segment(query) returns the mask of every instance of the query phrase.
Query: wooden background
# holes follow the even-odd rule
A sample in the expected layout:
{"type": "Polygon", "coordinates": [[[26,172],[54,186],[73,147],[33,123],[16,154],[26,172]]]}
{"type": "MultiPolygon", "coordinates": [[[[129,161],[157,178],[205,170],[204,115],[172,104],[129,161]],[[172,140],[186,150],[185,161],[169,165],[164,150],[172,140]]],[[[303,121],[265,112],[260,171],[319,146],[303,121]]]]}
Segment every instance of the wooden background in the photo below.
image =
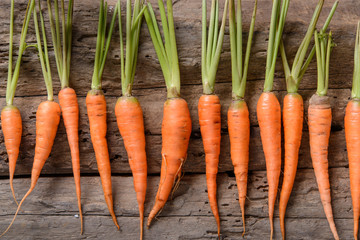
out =
{"type": "MultiPolygon", "coordinates": [[[[80,115],[80,139],[82,186],[82,200],[85,224],[85,235],[79,236],[80,226],[71,166],[71,160],[64,127],[61,121],[51,156],[46,163],[37,187],[27,200],[15,223],[4,239],[138,239],[138,213],[130,170],[125,149],[116,124],[114,105],[121,92],[118,30],[114,35],[103,78],[103,87],[108,105],[108,138],[113,176],[114,203],[121,230],[117,231],[108,213],[97,172],[97,166],[90,138],[84,97],[90,88],[95,50],[98,10],[98,1],[88,0],[75,1],[74,24],[74,42],[71,75],[71,84],[79,95],[80,115]]],[[[201,0],[178,0],[173,3],[182,81],[182,96],[188,101],[193,123],[193,130],[189,148],[188,159],[184,167],[185,175],[173,199],[167,203],[161,214],[149,230],[145,230],[145,239],[216,239],[216,225],[208,203],[206,187],[204,155],[197,115],[197,102],[202,92],[200,69],[201,61],[201,0]]],[[[330,26],[337,46],[333,51],[330,69],[329,95],[332,99],[333,117],[329,154],[330,176],[334,215],[339,234],[342,239],[351,239],[353,226],[347,155],[343,125],[344,109],[350,97],[353,67],[353,50],[357,22],[360,18],[360,4],[358,0],[342,0],[330,26]]],[[[251,131],[250,164],[246,217],[247,233],[244,239],[269,239],[266,170],[255,109],[256,103],[263,88],[268,31],[271,11],[271,0],[259,0],[253,49],[251,56],[246,99],[250,107],[251,131]]],[[[166,98],[166,90],[161,70],[145,24],[142,29],[138,65],[134,88],[134,94],[139,100],[143,108],[146,128],[149,182],[146,205],[146,215],[152,207],[158,184],[161,159],[161,124],[163,104],[166,98]]],[[[297,177],[288,206],[286,218],[288,239],[333,239],[323,211],[310,159],[308,129],[305,121],[297,177]]],[[[218,180],[218,196],[223,239],[240,239],[243,230],[236,185],[229,153],[229,140],[226,121],[226,113],[231,100],[231,83],[229,33],[227,28],[217,79],[216,91],[222,102],[222,144],[218,180]]],[[[46,99],[46,90],[35,51],[29,49],[25,54],[14,104],[21,110],[24,128],[20,156],[16,168],[15,191],[19,200],[29,188],[35,141],[35,112],[40,102],[46,99]]],[[[291,0],[284,35],[284,39],[288,55],[292,59],[305,33],[317,0],[291,0]]],[[[0,133],[0,231],[7,227],[16,209],[10,193],[8,181],[8,161],[2,135],[0,133]]],[[[0,12],[0,105],[4,107],[7,74],[10,1],[1,0],[0,12]]],[[[300,86],[299,92],[303,95],[307,109],[309,97],[316,91],[316,62],[313,61],[300,86]]],[[[282,67],[278,60],[274,90],[280,101],[286,93],[282,67]]],[[[17,44],[27,0],[17,0],[16,5],[15,39],[17,44]]],[[[243,0],[244,28],[247,33],[254,0],[243,0]]],[[[325,3],[318,25],[322,25],[334,1],[330,0],[325,3]]],[[[54,92],[58,93],[60,87],[52,55],[54,92]]],[[[276,207],[275,227],[275,239],[280,239],[278,212],[276,207]]],[[[35,41],[34,32],[31,26],[27,37],[29,44],[35,41]]],[[[152,0],[156,11],[158,12],[156,1],[152,0]]]]}

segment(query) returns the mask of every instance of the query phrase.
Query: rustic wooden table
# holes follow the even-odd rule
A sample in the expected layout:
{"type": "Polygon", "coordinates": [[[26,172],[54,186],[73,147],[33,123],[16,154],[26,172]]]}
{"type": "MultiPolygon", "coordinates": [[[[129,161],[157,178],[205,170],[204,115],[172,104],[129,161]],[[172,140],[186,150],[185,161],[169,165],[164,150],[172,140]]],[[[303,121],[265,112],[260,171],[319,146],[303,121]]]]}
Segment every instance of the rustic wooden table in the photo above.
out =
{"type": "MultiPolygon", "coordinates": [[[[19,216],[4,239],[138,239],[138,213],[130,170],[125,149],[116,124],[114,105],[121,92],[120,79],[119,43],[118,30],[113,39],[103,78],[103,86],[108,105],[108,139],[113,177],[114,203],[121,230],[117,231],[108,213],[97,172],[97,166],[91,142],[85,104],[85,96],[90,87],[95,50],[98,10],[97,1],[89,0],[75,1],[74,24],[74,40],[71,79],[71,84],[79,95],[80,115],[80,140],[82,183],[82,201],[85,223],[84,236],[79,235],[80,227],[69,150],[64,127],[61,121],[51,156],[46,163],[37,187],[24,204],[19,216]]],[[[145,239],[216,239],[216,226],[207,199],[204,156],[197,115],[197,102],[202,92],[200,69],[201,61],[201,0],[178,0],[174,5],[174,11],[182,80],[182,96],[188,101],[193,123],[193,129],[187,162],[184,167],[185,175],[172,200],[168,202],[160,215],[149,230],[145,230],[145,239]]],[[[329,95],[332,101],[333,117],[329,154],[330,176],[334,216],[340,237],[344,239],[351,239],[353,226],[347,155],[343,125],[344,109],[350,97],[353,67],[353,51],[357,21],[360,20],[360,3],[356,0],[342,0],[330,26],[337,46],[333,52],[330,69],[330,80],[329,95]]],[[[251,128],[250,165],[246,217],[247,233],[244,239],[269,239],[266,168],[256,116],[256,103],[263,87],[268,32],[271,10],[271,0],[259,0],[258,13],[246,95],[250,110],[251,128]]],[[[147,141],[149,183],[145,212],[149,212],[154,200],[158,184],[161,158],[161,124],[163,103],[166,98],[166,89],[161,71],[145,23],[142,28],[138,66],[133,94],[138,97],[144,112],[147,141]]],[[[322,208],[310,158],[308,130],[305,122],[297,176],[288,207],[286,221],[288,239],[333,239],[322,208]]],[[[222,102],[222,144],[218,180],[218,195],[223,239],[240,239],[243,230],[236,185],[229,153],[229,140],[226,121],[226,113],[231,100],[231,83],[229,33],[227,28],[222,56],[217,78],[216,91],[222,102]]],[[[29,50],[24,56],[15,103],[21,110],[24,128],[20,155],[16,170],[15,187],[17,198],[21,198],[29,187],[35,141],[35,114],[38,104],[46,98],[46,90],[35,51],[29,50]]],[[[293,57],[304,34],[317,0],[292,0],[290,6],[285,28],[284,39],[288,55],[293,57]]],[[[13,216],[16,208],[9,189],[7,156],[1,133],[0,135],[0,230],[5,229],[13,216]]],[[[5,97],[8,56],[8,44],[10,1],[1,0],[0,13],[0,106],[5,106],[5,97]]],[[[300,86],[299,93],[303,95],[306,109],[311,95],[315,92],[317,74],[314,60],[300,86]]],[[[274,90],[280,101],[286,93],[282,67],[278,60],[274,90]]],[[[16,5],[15,39],[18,40],[27,0],[17,0],[16,5]]],[[[248,29],[254,0],[243,0],[244,18],[244,29],[248,29]]],[[[319,23],[322,24],[334,1],[326,1],[319,23]]],[[[60,86],[55,69],[55,63],[52,59],[55,94],[59,91],[60,86]]],[[[275,238],[280,239],[278,212],[276,208],[275,227],[275,238]]],[[[28,43],[35,43],[34,32],[31,26],[28,36],[28,43]]]]}

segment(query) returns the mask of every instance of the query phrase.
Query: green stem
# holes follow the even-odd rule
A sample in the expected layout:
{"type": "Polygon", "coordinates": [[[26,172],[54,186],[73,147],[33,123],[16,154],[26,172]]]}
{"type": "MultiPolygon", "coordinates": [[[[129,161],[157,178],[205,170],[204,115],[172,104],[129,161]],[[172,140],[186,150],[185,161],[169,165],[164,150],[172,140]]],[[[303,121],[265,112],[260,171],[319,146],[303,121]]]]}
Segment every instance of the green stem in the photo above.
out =
{"type": "Polygon", "coordinates": [[[13,65],[13,44],[14,26],[14,0],[12,0],[11,3],[10,22],[10,29],[9,44],[9,48],[8,73],[7,84],[6,95],[7,97],[10,93],[9,92],[11,88],[12,73],[13,65]]]}
{"type": "Polygon", "coordinates": [[[352,98],[356,99],[360,99],[360,21],[359,21],[357,26],[357,30],[355,46],[354,55],[354,68],[353,83],[352,94],[352,98]]]}
{"type": "Polygon", "coordinates": [[[329,76],[330,57],[332,48],[334,46],[331,31],[329,34],[325,34],[322,30],[319,34],[316,30],[314,36],[315,40],[316,54],[317,58],[318,78],[317,94],[320,96],[325,96],[327,95],[329,76]]]}

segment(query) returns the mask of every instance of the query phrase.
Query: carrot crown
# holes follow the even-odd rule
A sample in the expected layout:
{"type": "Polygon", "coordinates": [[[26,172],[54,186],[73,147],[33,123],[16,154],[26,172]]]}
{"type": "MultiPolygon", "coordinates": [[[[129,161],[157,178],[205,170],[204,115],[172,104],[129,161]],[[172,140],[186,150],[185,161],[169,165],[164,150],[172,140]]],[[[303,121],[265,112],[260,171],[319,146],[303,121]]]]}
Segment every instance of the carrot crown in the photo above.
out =
{"type": "Polygon", "coordinates": [[[41,35],[40,33],[38,20],[37,11],[38,10],[34,9],[33,13],[35,29],[37,42],[37,46],[36,47],[38,51],[39,58],[41,65],[42,71],[44,78],[47,90],[48,98],[49,101],[53,101],[53,89],[52,84],[51,69],[49,61],[48,52],[48,48],[45,29],[44,20],[41,9],[41,1],[39,0],[38,3],[38,7],[40,19],[41,27],[41,35]],[[42,40],[43,41],[44,49],[43,51],[42,40]]]}
{"type": "Polygon", "coordinates": [[[273,87],[273,83],[277,56],[282,35],[288,10],[290,0],[274,0],[273,3],[271,19],[270,28],[268,47],[267,53],[266,70],[264,92],[268,92],[272,91],[273,87]]]}
{"type": "Polygon", "coordinates": [[[156,19],[154,11],[151,4],[149,2],[147,8],[144,13],[146,21],[153,44],[160,63],[161,68],[164,76],[167,88],[167,98],[175,98],[180,96],[180,74],[178,57],[174,25],[172,0],[166,0],[167,6],[167,18],[166,15],[165,8],[164,4],[162,0],[158,0],[161,17],[162,26],[165,43],[164,45],[162,38],[156,19]]]}
{"type": "Polygon", "coordinates": [[[354,62],[354,68],[353,83],[352,94],[352,98],[359,99],[360,99],[360,20],[358,23],[357,30],[356,41],[355,45],[354,62]]]}
{"type": "Polygon", "coordinates": [[[124,48],[122,32],[121,13],[121,7],[120,0],[118,5],[120,41],[121,61],[122,92],[124,96],[131,96],[131,93],[134,80],[137,60],[139,42],[140,30],[144,12],[146,7],[143,0],[135,0],[134,5],[133,16],[131,16],[131,0],[127,0],[126,13],[126,55],[124,58],[124,48]]]}
{"type": "Polygon", "coordinates": [[[332,39],[332,35],[331,30],[327,35],[322,29],[319,34],[318,31],[315,30],[314,34],[316,50],[317,63],[318,75],[317,91],[317,95],[321,96],[325,96],[327,95],[329,76],[329,70],[331,50],[335,45],[332,39]]]}
{"type": "MultiPolygon", "coordinates": [[[[319,0],[310,23],[306,34],[299,47],[294,60],[291,71],[288,63],[284,46],[283,42],[280,43],[280,51],[283,63],[284,70],[285,74],[287,89],[288,93],[295,93],[298,91],[299,85],[312,59],[315,54],[315,46],[314,46],[305,61],[305,58],[313,35],[325,0],[319,0]]],[[[337,0],[333,6],[325,23],[322,29],[325,32],[331,20],[337,7],[339,2],[337,0]]]]}
{"type": "Polygon", "coordinates": [[[242,47],[243,42],[242,37],[242,15],[241,0],[237,0],[237,10],[235,10],[235,5],[234,0],[230,0],[229,9],[229,23],[230,35],[231,55],[232,77],[232,91],[233,99],[243,99],[245,94],[247,75],[250,55],[255,23],[257,7],[257,0],[255,0],[255,4],[252,16],[246,50],[244,61],[242,56],[243,52],[242,47]]]}
{"type": "Polygon", "coordinates": [[[22,28],[20,39],[20,43],[18,52],[18,56],[14,70],[13,69],[13,44],[14,22],[14,0],[11,0],[10,28],[9,51],[8,77],[7,81],[6,100],[7,105],[12,105],[14,98],[17,85],[19,77],[22,57],[27,47],[28,47],[25,41],[30,20],[32,12],[34,8],[35,4],[35,0],[29,0],[22,28]]]}
{"type": "Polygon", "coordinates": [[[117,13],[119,9],[120,0],[117,3],[115,8],[110,26],[108,33],[107,40],[106,37],[106,33],[107,17],[108,5],[106,1],[104,4],[104,0],[100,0],[100,6],[99,17],[98,28],[97,39],[95,59],[93,76],[92,79],[92,84],[91,88],[94,90],[100,90],[102,86],[101,85],[101,81],[102,75],[104,68],[106,59],[110,45],[112,35],[114,28],[117,13]]]}
{"type": "Polygon", "coordinates": [[[55,22],[53,14],[51,0],[47,0],[48,12],[50,21],[51,33],[55,56],[58,73],[62,88],[69,87],[70,68],[71,58],[72,32],[73,5],[73,0],[69,0],[68,5],[68,10],[67,17],[65,16],[64,1],[65,0],[61,0],[61,12],[60,14],[58,0],[54,0],[55,8],[55,22]],[[60,29],[60,17],[61,19],[61,32],[60,29]],[[60,39],[62,34],[62,40],[60,39]]]}
{"type": "Polygon", "coordinates": [[[201,67],[202,74],[202,78],[203,90],[204,94],[214,94],[214,89],[216,74],[220,58],[221,51],[223,43],[225,29],[228,0],[225,1],[222,22],[221,27],[219,32],[218,20],[219,20],[219,0],[212,0],[211,9],[208,37],[207,34],[207,11],[206,0],[203,0],[202,3],[203,8],[202,13],[202,69],[201,67]]]}

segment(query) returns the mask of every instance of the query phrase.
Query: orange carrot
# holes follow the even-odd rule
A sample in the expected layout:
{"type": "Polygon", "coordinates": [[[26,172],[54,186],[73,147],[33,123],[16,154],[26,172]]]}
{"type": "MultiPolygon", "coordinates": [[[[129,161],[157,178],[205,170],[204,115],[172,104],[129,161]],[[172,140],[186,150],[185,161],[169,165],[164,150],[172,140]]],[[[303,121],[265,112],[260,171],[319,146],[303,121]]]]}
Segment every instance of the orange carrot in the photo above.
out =
{"type": "Polygon", "coordinates": [[[120,228],[117,222],[113,207],[112,185],[111,178],[111,169],[107,143],[106,136],[107,129],[106,114],[106,101],[102,91],[100,90],[91,90],[87,95],[86,100],[87,110],[89,121],[91,138],[93,145],[95,153],[99,172],[103,189],[105,199],[110,213],[115,224],[118,229],[120,228]]]}
{"type": "Polygon", "coordinates": [[[360,206],[360,187],[359,189],[360,181],[360,160],[359,162],[360,152],[359,130],[360,122],[360,102],[356,99],[349,101],[346,109],[345,120],[345,132],[349,163],[350,181],[350,185],[352,200],[353,211],[354,225],[354,239],[358,239],[359,224],[360,206]]]}
{"type": "Polygon", "coordinates": [[[182,167],[187,157],[187,153],[188,145],[191,133],[191,127],[192,127],[189,109],[185,100],[181,98],[170,98],[164,104],[164,109],[162,127],[162,160],[160,180],[158,191],[156,197],[155,203],[149,215],[147,226],[149,227],[152,220],[156,215],[164,206],[170,194],[176,179],[180,180],[182,167]]]}
{"type": "Polygon", "coordinates": [[[199,119],[200,127],[204,148],[205,153],[206,169],[206,177],[209,201],[211,209],[213,213],[217,223],[218,230],[218,234],[220,234],[220,218],[218,209],[217,198],[217,189],[216,178],[218,171],[218,167],[220,151],[221,135],[221,107],[219,97],[213,94],[211,95],[202,95],[199,100],[198,107],[199,119]]]}
{"type": "Polygon", "coordinates": [[[284,97],[283,110],[284,138],[285,140],[284,146],[285,148],[284,171],[283,185],[281,190],[279,206],[280,218],[280,224],[282,235],[285,240],[285,226],[284,222],[286,209],[287,204],[291,194],[295,179],[298,162],[298,155],[301,142],[303,123],[303,115],[304,109],[302,96],[296,93],[289,93],[284,97]]]}
{"type": "Polygon", "coordinates": [[[13,186],[13,180],[16,164],[18,158],[21,139],[22,133],[22,121],[19,109],[13,105],[4,107],[1,113],[1,118],[2,128],[4,136],[4,140],[6,148],[8,155],[9,166],[10,186],[14,200],[17,203],[13,186]]]}
{"type": "Polygon", "coordinates": [[[134,186],[137,197],[140,217],[140,226],[141,231],[140,236],[143,237],[143,229],[144,207],[147,184],[147,166],[145,146],[145,138],[143,118],[143,113],[140,105],[138,101],[135,97],[121,97],[117,102],[115,109],[115,113],[119,130],[124,142],[124,143],[128,156],[130,167],[132,171],[134,180],[134,186]]]}
{"type": "Polygon", "coordinates": [[[250,128],[249,111],[246,102],[243,100],[233,100],[229,108],[228,113],[228,128],[230,140],[231,156],[232,162],[234,167],[234,171],[236,179],[239,196],[239,202],[241,209],[242,214],[243,226],[244,230],[243,235],[245,234],[245,203],[247,190],[247,186],[249,157],[250,128]]]}
{"type": "Polygon", "coordinates": [[[37,111],[36,116],[36,141],[34,161],[31,174],[31,184],[30,188],[23,198],[19,204],[16,212],[12,221],[9,226],[0,236],[0,237],[4,235],[10,228],[14,222],[19,211],[24,201],[34,189],[39,178],[42,169],[46,161],[50,154],[53,145],[57,130],[60,119],[61,112],[59,104],[55,102],[51,101],[45,101],[40,104],[37,111]]]}
{"type": "Polygon", "coordinates": [[[279,102],[277,98],[274,93],[270,92],[263,92],[257,104],[257,113],[262,143],[266,161],[267,178],[269,187],[268,193],[269,215],[271,231],[271,239],[273,235],[273,221],[274,207],[276,199],[281,169],[281,110],[279,102]]]}
{"type": "Polygon", "coordinates": [[[81,234],[83,231],[83,218],[81,204],[81,196],[80,173],[80,167],[79,144],[78,128],[79,120],[79,110],[76,93],[75,93],[74,89],[66,87],[68,88],[64,88],[60,91],[58,96],[63,118],[68,140],[71,153],[73,172],[75,184],[81,223],[81,234]]]}

